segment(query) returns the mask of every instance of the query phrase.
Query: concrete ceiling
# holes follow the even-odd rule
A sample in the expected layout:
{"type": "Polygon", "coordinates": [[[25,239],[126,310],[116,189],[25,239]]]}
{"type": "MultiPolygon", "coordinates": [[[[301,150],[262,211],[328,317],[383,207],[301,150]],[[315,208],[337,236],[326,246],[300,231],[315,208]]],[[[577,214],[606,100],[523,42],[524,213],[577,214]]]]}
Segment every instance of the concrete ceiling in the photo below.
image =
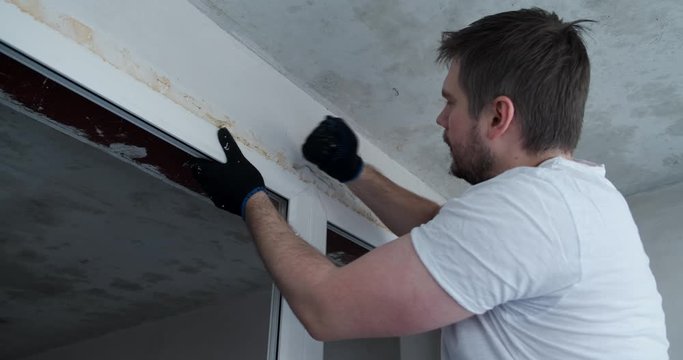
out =
{"type": "Polygon", "coordinates": [[[160,180],[121,160],[121,156],[126,157],[144,156],[145,148],[111,147],[111,152],[79,141],[35,120],[42,115],[18,112],[7,97],[0,96],[0,256],[0,359],[11,359],[193,309],[258,291],[268,297],[272,282],[262,265],[242,220],[217,209],[207,200],[160,180]]]}
{"type": "Polygon", "coordinates": [[[358,129],[413,173],[417,174],[433,188],[445,196],[457,194],[465,185],[448,177],[449,154],[441,139],[441,129],[434,123],[441,106],[440,87],[446,70],[433,62],[441,31],[458,29],[485,15],[526,7],[537,6],[554,11],[567,20],[585,18],[597,20],[586,40],[592,63],[592,80],[583,134],[576,157],[606,164],[608,177],[626,195],[683,180],[683,69],[680,65],[683,54],[683,3],[679,0],[664,0],[653,2],[630,0],[529,1],[509,0],[454,1],[362,0],[331,1],[293,0],[190,0],[225,30],[235,35],[274,66],[332,110],[355,121],[358,129]]]}

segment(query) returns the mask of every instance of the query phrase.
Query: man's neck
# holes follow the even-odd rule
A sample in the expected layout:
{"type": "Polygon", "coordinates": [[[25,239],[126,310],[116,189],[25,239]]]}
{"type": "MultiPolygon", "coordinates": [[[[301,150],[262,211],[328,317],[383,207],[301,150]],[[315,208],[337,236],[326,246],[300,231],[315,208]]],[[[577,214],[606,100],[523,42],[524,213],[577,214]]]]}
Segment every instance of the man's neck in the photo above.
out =
{"type": "Polygon", "coordinates": [[[500,160],[497,174],[500,174],[508,170],[518,167],[536,167],[548,160],[557,157],[562,157],[569,160],[573,159],[572,153],[557,149],[535,154],[522,153],[514,154],[500,160]]]}
{"type": "Polygon", "coordinates": [[[572,160],[574,155],[570,152],[568,152],[561,150],[550,150],[539,155],[535,156],[533,160],[531,158],[530,161],[534,167],[539,165],[544,162],[550,159],[558,157],[562,157],[568,160],[572,160]]]}

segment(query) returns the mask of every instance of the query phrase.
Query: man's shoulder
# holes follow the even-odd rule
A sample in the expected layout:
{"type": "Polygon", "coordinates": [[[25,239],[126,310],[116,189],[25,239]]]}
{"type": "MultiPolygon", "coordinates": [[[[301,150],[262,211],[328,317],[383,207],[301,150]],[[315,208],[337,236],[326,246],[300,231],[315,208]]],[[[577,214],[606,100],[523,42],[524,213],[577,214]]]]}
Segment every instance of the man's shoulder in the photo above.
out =
{"type": "Polygon", "coordinates": [[[518,167],[508,170],[488,180],[472,186],[463,193],[464,197],[475,196],[501,194],[507,194],[507,196],[523,196],[528,192],[553,191],[554,188],[552,179],[553,175],[548,173],[548,169],[533,167],[518,167]]]}
{"type": "Polygon", "coordinates": [[[547,160],[535,167],[520,166],[508,170],[493,178],[469,188],[463,195],[471,193],[494,193],[498,191],[503,191],[513,195],[523,196],[529,192],[536,193],[544,192],[557,193],[565,193],[575,191],[577,183],[592,184],[602,187],[606,186],[611,190],[616,190],[613,186],[605,177],[605,170],[603,166],[583,161],[571,160],[558,157],[547,160]]]}
{"type": "Polygon", "coordinates": [[[515,168],[484,182],[475,185],[469,188],[458,197],[450,199],[442,209],[443,214],[457,214],[459,218],[465,219],[469,216],[481,216],[484,220],[484,226],[490,226],[491,222],[497,222],[499,226],[503,225],[513,227],[528,225],[528,220],[538,221],[549,213],[567,213],[569,207],[567,203],[567,191],[560,186],[548,175],[543,173],[545,169],[527,168],[515,168]],[[491,218],[495,213],[495,220],[491,218]]]}

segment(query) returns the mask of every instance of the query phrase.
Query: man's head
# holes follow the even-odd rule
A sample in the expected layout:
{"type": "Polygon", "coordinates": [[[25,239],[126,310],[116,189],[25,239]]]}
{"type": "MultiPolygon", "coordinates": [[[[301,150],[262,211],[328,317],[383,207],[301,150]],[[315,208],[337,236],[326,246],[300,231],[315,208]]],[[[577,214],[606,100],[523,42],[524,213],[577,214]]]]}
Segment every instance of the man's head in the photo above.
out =
{"type": "Polygon", "coordinates": [[[584,20],[565,23],[556,14],[535,8],[501,13],[485,17],[456,32],[444,32],[437,61],[450,65],[448,76],[444,82],[443,91],[447,103],[436,122],[445,128],[444,139],[449,144],[453,156],[452,173],[473,184],[486,180],[511,167],[514,149],[531,159],[550,153],[571,154],[578,143],[589,85],[590,67],[588,56],[580,35],[584,20]]]}

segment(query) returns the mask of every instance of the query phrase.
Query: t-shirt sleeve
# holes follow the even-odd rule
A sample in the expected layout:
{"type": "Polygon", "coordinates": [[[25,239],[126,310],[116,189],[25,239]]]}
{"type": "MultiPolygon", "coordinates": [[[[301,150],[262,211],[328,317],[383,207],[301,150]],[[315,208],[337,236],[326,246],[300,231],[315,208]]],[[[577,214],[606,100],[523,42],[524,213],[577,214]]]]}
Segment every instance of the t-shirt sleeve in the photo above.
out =
{"type": "Polygon", "coordinates": [[[462,306],[472,313],[481,314],[501,304],[511,301],[548,295],[568,287],[577,282],[580,275],[578,256],[578,240],[570,213],[561,195],[550,184],[494,179],[471,188],[460,197],[447,202],[433,220],[411,231],[411,236],[416,252],[427,269],[441,287],[462,306]]]}

